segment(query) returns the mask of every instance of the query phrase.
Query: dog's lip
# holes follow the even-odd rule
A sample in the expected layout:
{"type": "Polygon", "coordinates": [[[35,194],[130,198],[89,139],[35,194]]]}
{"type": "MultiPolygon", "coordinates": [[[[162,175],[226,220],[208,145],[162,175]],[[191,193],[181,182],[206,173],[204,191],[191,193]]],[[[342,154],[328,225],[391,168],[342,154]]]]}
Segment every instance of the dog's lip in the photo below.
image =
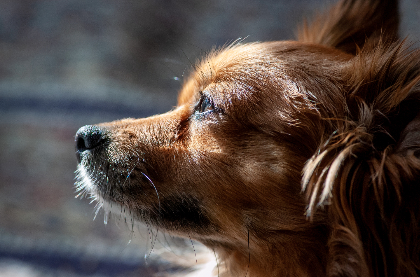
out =
{"type": "Polygon", "coordinates": [[[76,155],[76,157],[78,164],[81,164],[83,160],[86,156],[87,153],[91,151],[80,151],[76,149],[75,153],[76,155]]]}
{"type": "Polygon", "coordinates": [[[85,159],[87,159],[96,153],[98,153],[102,151],[105,147],[101,146],[98,146],[92,149],[81,149],[76,146],[75,149],[76,158],[78,163],[80,164],[85,159]]]}
{"type": "Polygon", "coordinates": [[[80,151],[76,150],[76,158],[78,163],[80,164],[81,162],[81,155],[80,151]]]}
{"type": "MultiPolygon", "coordinates": [[[[76,144],[75,150],[76,158],[78,163],[81,164],[83,160],[88,158],[89,154],[90,156],[94,150],[88,149],[82,149],[84,150],[78,149],[77,145],[76,144]]],[[[97,150],[96,148],[95,151],[97,150]]]]}

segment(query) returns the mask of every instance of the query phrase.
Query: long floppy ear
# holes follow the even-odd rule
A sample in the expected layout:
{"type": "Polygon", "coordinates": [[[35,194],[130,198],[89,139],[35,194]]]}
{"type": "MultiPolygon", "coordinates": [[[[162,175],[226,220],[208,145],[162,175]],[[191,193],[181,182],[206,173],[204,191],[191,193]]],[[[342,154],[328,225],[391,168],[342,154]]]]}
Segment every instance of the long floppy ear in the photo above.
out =
{"type": "Polygon", "coordinates": [[[346,91],[347,113],[345,118],[332,117],[324,119],[331,127],[331,133],[326,135],[316,154],[308,161],[304,170],[303,186],[306,191],[308,200],[308,216],[312,217],[318,208],[323,207],[327,210],[331,226],[331,233],[329,241],[329,259],[327,269],[327,276],[418,276],[420,272],[420,90],[420,50],[411,50],[402,43],[388,45],[380,43],[372,50],[365,49],[349,62],[343,73],[344,87],[346,91]]]}
{"type": "Polygon", "coordinates": [[[298,41],[320,44],[340,49],[351,54],[355,54],[358,48],[362,48],[367,40],[374,44],[378,42],[381,36],[386,35],[386,39],[390,41],[395,41],[398,37],[399,17],[398,0],[342,0],[323,14],[319,15],[309,24],[305,22],[303,26],[299,31],[298,36],[298,41]]]}

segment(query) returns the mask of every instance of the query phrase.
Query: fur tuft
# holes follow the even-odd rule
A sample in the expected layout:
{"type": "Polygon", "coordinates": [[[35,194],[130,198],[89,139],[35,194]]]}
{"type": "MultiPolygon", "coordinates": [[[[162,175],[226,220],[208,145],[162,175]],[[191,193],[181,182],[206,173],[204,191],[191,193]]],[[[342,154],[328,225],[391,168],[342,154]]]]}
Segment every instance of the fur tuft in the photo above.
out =
{"type": "MultiPolygon", "coordinates": [[[[335,129],[331,136],[324,142],[317,152],[307,163],[304,170],[303,184],[309,202],[307,214],[312,219],[317,208],[327,206],[328,214],[333,224],[331,236],[329,242],[330,253],[329,275],[334,276],[415,276],[419,273],[418,250],[413,242],[418,240],[419,228],[420,212],[415,209],[412,202],[420,197],[420,186],[415,181],[420,172],[420,163],[414,152],[420,149],[420,140],[410,139],[409,151],[404,146],[408,138],[402,136],[402,131],[410,125],[417,124],[418,107],[420,103],[420,93],[418,84],[420,80],[419,66],[420,54],[418,50],[412,51],[402,43],[387,45],[381,43],[372,50],[363,49],[349,62],[348,73],[347,115],[344,120],[326,119],[335,129]]],[[[420,138],[416,132],[411,135],[420,138]]]]}

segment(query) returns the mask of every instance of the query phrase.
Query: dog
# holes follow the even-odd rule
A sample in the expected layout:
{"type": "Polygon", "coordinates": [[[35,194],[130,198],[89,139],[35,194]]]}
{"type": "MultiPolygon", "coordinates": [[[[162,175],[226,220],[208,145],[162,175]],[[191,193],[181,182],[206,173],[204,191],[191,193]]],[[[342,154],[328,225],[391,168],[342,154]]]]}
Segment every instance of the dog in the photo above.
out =
{"type": "Polygon", "coordinates": [[[255,43],[235,43],[220,50],[215,50],[199,63],[180,91],[177,107],[167,113],[142,119],[127,119],[83,127],[77,131],[75,141],[78,161],[77,188],[83,194],[89,194],[108,210],[129,214],[132,220],[145,222],[158,230],[199,241],[217,254],[218,260],[226,269],[220,276],[272,277],[277,276],[420,276],[420,50],[398,36],[398,0],[342,0],[301,27],[296,41],[282,41],[255,43]]]}

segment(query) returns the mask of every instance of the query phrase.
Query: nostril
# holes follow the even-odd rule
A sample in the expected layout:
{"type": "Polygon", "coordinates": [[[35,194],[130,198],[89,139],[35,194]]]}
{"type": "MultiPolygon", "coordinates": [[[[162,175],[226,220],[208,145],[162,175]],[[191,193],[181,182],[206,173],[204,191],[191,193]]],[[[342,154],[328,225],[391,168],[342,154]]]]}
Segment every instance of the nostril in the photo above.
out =
{"type": "Polygon", "coordinates": [[[88,125],[79,129],[76,134],[75,141],[76,145],[76,149],[79,153],[87,150],[91,150],[101,145],[105,142],[107,137],[105,131],[97,126],[89,125],[88,125]]]}
{"type": "Polygon", "coordinates": [[[82,151],[87,150],[86,144],[85,143],[85,139],[82,137],[76,137],[76,148],[78,151],[82,151]]]}

